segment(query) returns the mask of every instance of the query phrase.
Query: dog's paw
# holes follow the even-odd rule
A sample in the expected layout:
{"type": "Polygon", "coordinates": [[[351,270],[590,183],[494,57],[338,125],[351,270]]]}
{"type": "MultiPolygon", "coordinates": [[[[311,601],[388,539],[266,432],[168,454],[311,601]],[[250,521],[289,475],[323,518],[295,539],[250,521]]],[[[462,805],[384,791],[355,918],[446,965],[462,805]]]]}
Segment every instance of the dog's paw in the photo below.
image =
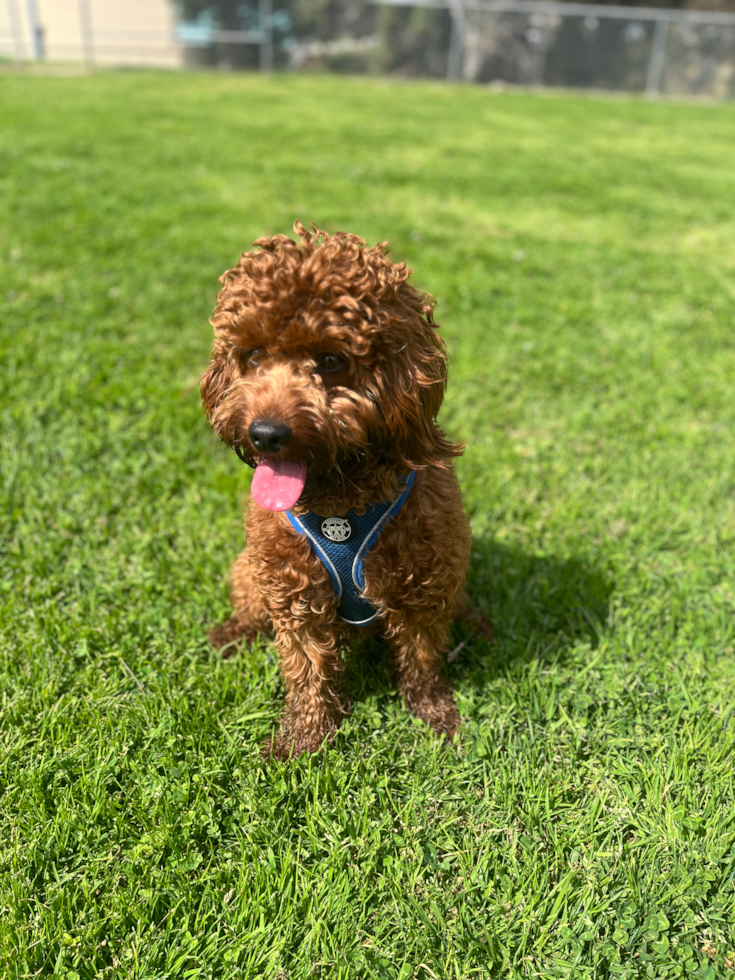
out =
{"type": "Polygon", "coordinates": [[[438,704],[431,704],[422,712],[415,712],[422,720],[426,722],[437,736],[445,735],[448,741],[452,740],[461,725],[461,718],[455,704],[451,703],[446,705],[438,704]]]}
{"type": "Polygon", "coordinates": [[[238,653],[240,648],[240,641],[243,640],[247,643],[252,643],[258,634],[256,629],[233,616],[224,623],[209,632],[208,638],[213,647],[221,651],[223,657],[229,657],[238,653]]]}
{"type": "Polygon", "coordinates": [[[264,758],[285,761],[307,753],[312,754],[320,750],[325,741],[332,742],[337,731],[336,727],[317,731],[309,731],[291,730],[279,733],[264,744],[261,753],[264,758]]]}
{"type": "Polygon", "coordinates": [[[425,695],[417,699],[413,698],[407,698],[407,705],[411,713],[426,723],[437,736],[445,735],[450,742],[461,725],[461,717],[456,706],[451,690],[444,690],[434,695],[425,695]]]}

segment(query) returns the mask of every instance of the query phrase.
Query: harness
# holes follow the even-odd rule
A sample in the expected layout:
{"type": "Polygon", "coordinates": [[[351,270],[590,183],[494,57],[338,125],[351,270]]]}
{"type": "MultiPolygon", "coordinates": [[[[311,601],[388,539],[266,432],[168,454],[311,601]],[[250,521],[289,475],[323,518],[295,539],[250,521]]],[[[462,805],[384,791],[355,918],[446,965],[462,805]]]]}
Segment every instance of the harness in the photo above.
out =
{"type": "Polygon", "coordinates": [[[311,511],[296,517],[290,510],[285,512],[294,529],[309,540],[315,553],[327,569],[338,601],[338,613],[343,620],[351,625],[366,626],[378,616],[375,607],[361,595],[364,588],[363,560],[387,525],[403,506],[414,482],[415,471],[403,480],[406,488],[393,500],[369,506],[364,514],[357,515],[351,510],[343,517],[323,517],[311,511]]]}

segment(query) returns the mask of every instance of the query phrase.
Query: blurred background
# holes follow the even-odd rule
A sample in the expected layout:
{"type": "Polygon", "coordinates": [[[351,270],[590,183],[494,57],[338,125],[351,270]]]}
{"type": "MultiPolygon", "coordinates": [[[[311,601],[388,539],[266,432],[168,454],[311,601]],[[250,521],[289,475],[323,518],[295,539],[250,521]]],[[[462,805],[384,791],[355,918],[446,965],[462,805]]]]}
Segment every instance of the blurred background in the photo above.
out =
{"type": "Polygon", "coordinates": [[[722,99],[735,95],[735,1],[723,0],[664,0],[651,6],[549,2],[542,0],[199,0],[7,0],[0,8],[0,57],[19,65],[43,61],[109,65],[310,71],[458,79],[469,82],[600,89],[670,95],[690,94],[722,99]]]}

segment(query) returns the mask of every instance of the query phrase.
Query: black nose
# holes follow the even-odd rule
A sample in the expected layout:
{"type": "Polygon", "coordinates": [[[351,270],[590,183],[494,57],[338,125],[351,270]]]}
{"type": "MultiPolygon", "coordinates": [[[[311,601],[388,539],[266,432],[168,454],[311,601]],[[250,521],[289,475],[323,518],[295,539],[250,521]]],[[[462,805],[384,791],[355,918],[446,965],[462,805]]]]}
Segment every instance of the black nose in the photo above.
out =
{"type": "Polygon", "coordinates": [[[261,418],[253,420],[248,429],[248,435],[251,442],[257,451],[264,453],[279,453],[288,443],[291,436],[291,429],[285,424],[268,419],[261,418]]]}

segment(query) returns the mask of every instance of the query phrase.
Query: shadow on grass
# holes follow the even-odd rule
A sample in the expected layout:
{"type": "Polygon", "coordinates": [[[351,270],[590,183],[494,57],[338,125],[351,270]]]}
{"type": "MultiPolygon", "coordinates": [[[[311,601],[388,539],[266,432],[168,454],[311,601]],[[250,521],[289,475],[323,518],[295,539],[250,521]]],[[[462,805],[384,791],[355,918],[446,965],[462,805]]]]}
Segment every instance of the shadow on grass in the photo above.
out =
{"type": "Polygon", "coordinates": [[[563,658],[565,648],[580,641],[596,646],[607,620],[614,583],[609,572],[600,561],[587,557],[558,558],[552,555],[533,554],[487,539],[474,540],[467,586],[474,603],[491,615],[497,638],[493,648],[493,661],[499,671],[511,661],[542,658],[552,651],[555,659],[563,658]]]}
{"type": "MultiPolygon", "coordinates": [[[[449,676],[481,688],[516,663],[528,663],[534,660],[562,662],[570,648],[582,642],[595,648],[607,621],[610,597],[614,587],[610,574],[598,561],[584,557],[557,558],[552,555],[531,554],[486,538],[474,540],[467,585],[473,604],[491,618],[496,640],[491,644],[483,637],[475,635],[467,625],[459,624],[452,628],[452,647],[463,644],[449,670],[449,676]]],[[[360,654],[348,657],[346,677],[348,694],[354,702],[392,690],[387,645],[379,636],[372,636],[360,644],[360,654]]]]}

